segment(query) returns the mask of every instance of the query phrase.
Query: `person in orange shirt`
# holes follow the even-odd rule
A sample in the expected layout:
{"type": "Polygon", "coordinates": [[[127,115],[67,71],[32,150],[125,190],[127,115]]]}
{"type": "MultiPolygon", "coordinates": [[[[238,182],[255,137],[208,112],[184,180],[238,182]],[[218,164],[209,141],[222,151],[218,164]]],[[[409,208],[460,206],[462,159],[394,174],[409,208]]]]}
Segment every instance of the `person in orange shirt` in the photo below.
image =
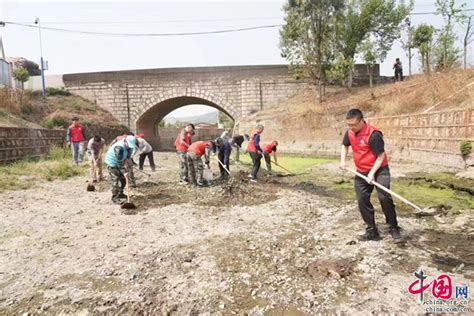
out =
{"type": "Polygon", "coordinates": [[[192,137],[194,134],[195,127],[193,124],[189,124],[184,128],[182,129],[180,133],[177,137],[175,141],[175,145],[180,165],[180,184],[185,184],[189,183],[188,174],[187,151],[192,142],[192,137]]]}
{"type": "Polygon", "coordinates": [[[262,144],[263,153],[265,161],[269,175],[273,174],[272,173],[271,166],[271,159],[270,154],[274,153],[273,154],[273,158],[276,165],[277,163],[277,157],[276,153],[278,144],[278,142],[274,140],[272,143],[268,144],[262,144]]]}
{"type": "Polygon", "coordinates": [[[206,165],[210,170],[210,154],[216,152],[217,148],[223,146],[223,141],[220,137],[213,141],[198,141],[191,144],[188,149],[187,153],[188,165],[191,176],[196,180],[196,185],[200,187],[204,187],[203,177],[204,165],[203,167],[202,157],[204,156],[206,165]]]}

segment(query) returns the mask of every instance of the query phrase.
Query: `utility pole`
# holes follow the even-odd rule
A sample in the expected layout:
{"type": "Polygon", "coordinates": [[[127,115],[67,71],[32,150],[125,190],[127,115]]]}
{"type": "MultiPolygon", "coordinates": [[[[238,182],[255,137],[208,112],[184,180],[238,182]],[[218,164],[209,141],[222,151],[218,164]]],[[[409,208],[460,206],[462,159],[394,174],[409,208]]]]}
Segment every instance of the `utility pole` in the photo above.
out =
{"type": "Polygon", "coordinates": [[[44,64],[43,57],[42,44],[41,27],[40,20],[37,16],[34,23],[38,25],[39,34],[40,48],[40,61],[41,65],[40,66],[41,70],[42,84],[42,97],[45,98],[46,96],[45,82],[44,73],[44,64]]]}

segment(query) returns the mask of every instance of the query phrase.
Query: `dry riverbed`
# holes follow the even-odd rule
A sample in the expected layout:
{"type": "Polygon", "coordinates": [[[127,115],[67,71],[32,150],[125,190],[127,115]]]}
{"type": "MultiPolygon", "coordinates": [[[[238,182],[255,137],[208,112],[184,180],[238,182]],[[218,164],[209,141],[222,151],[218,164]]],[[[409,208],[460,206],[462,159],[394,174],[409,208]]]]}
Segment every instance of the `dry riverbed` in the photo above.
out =
{"type": "MultiPolygon", "coordinates": [[[[423,267],[430,281],[443,272],[449,272],[455,285],[466,283],[471,285],[474,278],[474,233],[472,197],[468,192],[462,192],[455,212],[440,206],[435,215],[415,216],[412,211],[400,205],[399,220],[409,241],[403,246],[393,245],[379,208],[376,216],[384,239],[378,242],[359,242],[356,237],[365,230],[355,202],[349,175],[341,176],[331,161],[306,168],[296,176],[265,177],[261,170],[261,180],[257,185],[247,182],[247,165],[233,166],[234,178],[231,183],[216,181],[212,187],[202,188],[177,185],[176,159],[173,154],[156,154],[158,167],[150,178],[137,172],[139,186],[133,193],[133,199],[138,206],[136,215],[124,215],[118,206],[111,204],[108,183],[99,183],[96,192],[86,192],[86,177],[77,177],[64,181],[45,182],[33,189],[1,193],[0,230],[0,314],[174,314],[208,314],[293,315],[335,312],[345,312],[350,315],[387,312],[394,313],[423,313],[423,308],[417,297],[409,294],[407,288],[415,279],[413,272],[423,267]]],[[[393,174],[402,172],[394,165],[393,174]]]]}

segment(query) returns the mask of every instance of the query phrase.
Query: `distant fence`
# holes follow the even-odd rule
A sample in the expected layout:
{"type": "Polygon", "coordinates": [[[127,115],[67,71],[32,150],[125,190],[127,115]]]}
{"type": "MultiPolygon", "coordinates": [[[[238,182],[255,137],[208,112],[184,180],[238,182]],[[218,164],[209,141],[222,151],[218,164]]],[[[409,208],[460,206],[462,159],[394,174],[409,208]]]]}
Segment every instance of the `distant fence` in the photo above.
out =
{"type": "Polygon", "coordinates": [[[374,118],[367,119],[371,124],[381,129],[384,133],[387,145],[387,150],[392,158],[398,160],[406,160],[418,162],[435,164],[458,168],[464,166],[464,162],[460,152],[460,144],[464,141],[469,141],[474,142],[474,110],[470,109],[456,110],[444,111],[422,114],[414,114],[374,118]]]}
{"type": "MultiPolygon", "coordinates": [[[[178,134],[180,133],[181,129],[177,128],[158,128],[157,131],[158,136],[156,140],[151,140],[145,136],[145,137],[156,150],[165,151],[174,151],[175,147],[174,143],[178,134]]],[[[196,129],[195,134],[192,139],[194,143],[194,141],[208,140],[214,139],[219,136],[223,133],[224,129],[196,129]]]]}
{"type": "MultiPolygon", "coordinates": [[[[2,164],[30,157],[34,158],[43,156],[47,154],[51,146],[56,145],[63,145],[66,140],[66,130],[62,129],[36,129],[28,128],[6,127],[0,127],[0,164],[2,164]]],[[[114,128],[92,127],[87,130],[90,138],[96,134],[101,136],[108,142],[112,141],[117,136],[128,132],[127,127],[114,128]]]]}
{"type": "Polygon", "coordinates": [[[39,157],[47,154],[50,147],[54,145],[60,145],[64,143],[65,139],[65,134],[64,130],[37,129],[9,127],[0,127],[0,164],[22,159],[28,157],[39,157]]]}

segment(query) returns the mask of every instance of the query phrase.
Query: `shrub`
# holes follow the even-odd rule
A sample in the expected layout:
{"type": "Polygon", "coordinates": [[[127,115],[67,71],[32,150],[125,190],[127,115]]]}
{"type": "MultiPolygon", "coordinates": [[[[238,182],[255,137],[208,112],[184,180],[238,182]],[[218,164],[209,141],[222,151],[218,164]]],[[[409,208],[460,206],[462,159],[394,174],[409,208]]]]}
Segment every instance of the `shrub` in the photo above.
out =
{"type": "Polygon", "coordinates": [[[471,155],[472,149],[472,145],[470,141],[462,141],[460,147],[461,154],[465,159],[470,153],[471,155]]]}
{"type": "Polygon", "coordinates": [[[62,87],[63,88],[57,88],[49,87],[47,88],[46,89],[46,95],[49,96],[54,96],[58,95],[65,96],[70,96],[71,94],[70,92],[62,87]]]}
{"type": "Polygon", "coordinates": [[[68,126],[68,121],[65,120],[65,119],[58,117],[49,117],[51,118],[47,118],[42,121],[41,126],[51,129],[59,127],[67,128],[68,126]]]}
{"type": "Polygon", "coordinates": [[[61,160],[71,158],[71,153],[70,149],[66,146],[54,145],[49,150],[47,157],[47,159],[54,160],[61,160]]]}

